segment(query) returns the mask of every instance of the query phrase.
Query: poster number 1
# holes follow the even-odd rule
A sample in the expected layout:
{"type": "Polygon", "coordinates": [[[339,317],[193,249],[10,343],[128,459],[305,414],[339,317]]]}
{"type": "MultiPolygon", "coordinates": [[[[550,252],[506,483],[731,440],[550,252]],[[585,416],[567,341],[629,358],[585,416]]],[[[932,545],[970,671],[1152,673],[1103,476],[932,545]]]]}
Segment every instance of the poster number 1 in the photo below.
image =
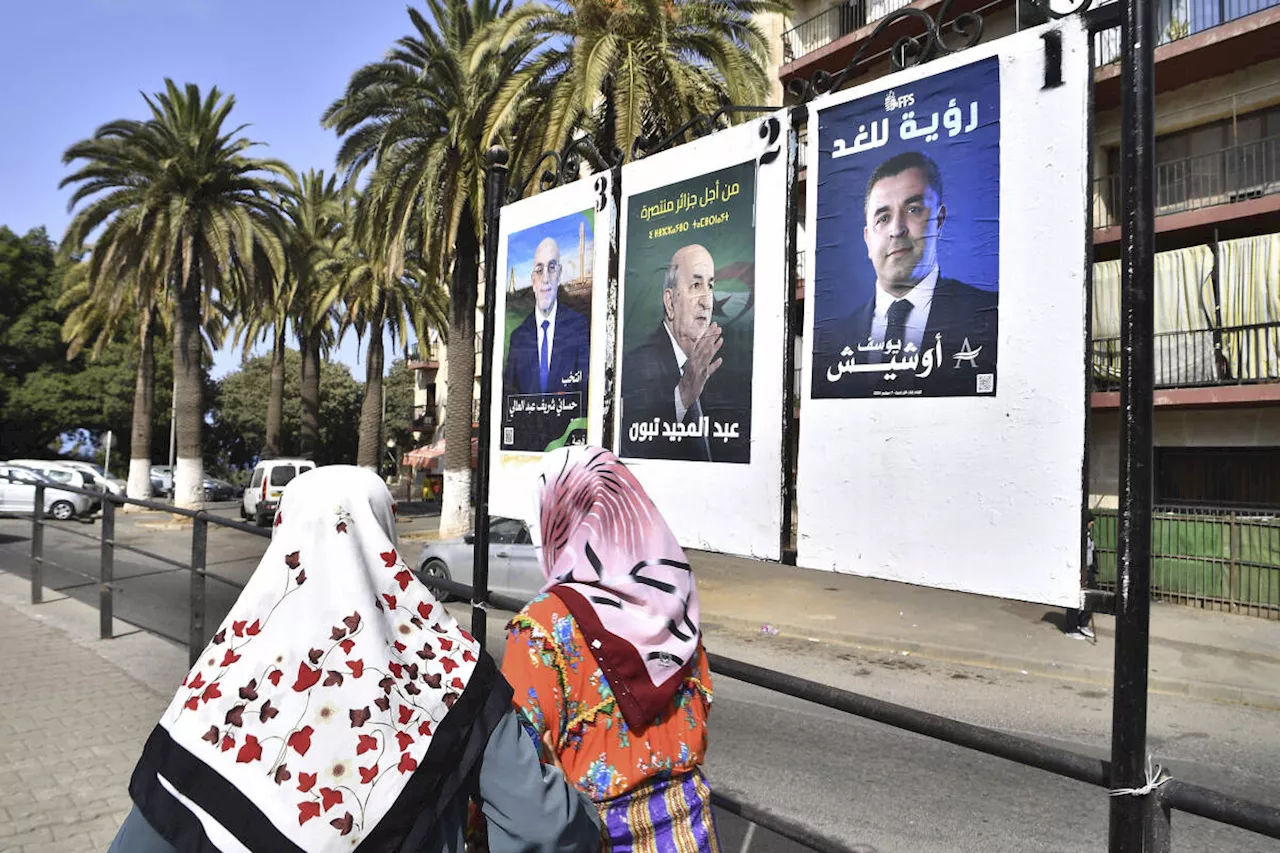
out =
{"type": "Polygon", "coordinates": [[[606,208],[608,192],[608,180],[606,176],[599,176],[595,182],[594,187],[597,194],[595,208],[596,212],[603,212],[606,208]]]}
{"type": "Polygon", "coordinates": [[[759,159],[759,165],[764,166],[773,162],[778,158],[781,148],[778,142],[781,135],[781,121],[775,116],[766,119],[759,127],[759,136],[765,140],[766,150],[759,159]]]}

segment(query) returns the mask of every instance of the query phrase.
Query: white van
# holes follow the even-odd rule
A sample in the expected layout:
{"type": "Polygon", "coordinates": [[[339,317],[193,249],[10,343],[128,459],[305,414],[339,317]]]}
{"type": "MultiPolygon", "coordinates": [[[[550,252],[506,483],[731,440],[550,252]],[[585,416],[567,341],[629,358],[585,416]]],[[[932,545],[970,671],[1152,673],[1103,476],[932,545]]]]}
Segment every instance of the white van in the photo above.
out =
{"type": "Polygon", "coordinates": [[[297,476],[316,467],[315,461],[304,459],[288,459],[278,458],[260,461],[255,467],[251,481],[243,495],[241,509],[241,517],[245,519],[253,519],[258,526],[267,526],[272,520],[284,487],[297,476]]]}

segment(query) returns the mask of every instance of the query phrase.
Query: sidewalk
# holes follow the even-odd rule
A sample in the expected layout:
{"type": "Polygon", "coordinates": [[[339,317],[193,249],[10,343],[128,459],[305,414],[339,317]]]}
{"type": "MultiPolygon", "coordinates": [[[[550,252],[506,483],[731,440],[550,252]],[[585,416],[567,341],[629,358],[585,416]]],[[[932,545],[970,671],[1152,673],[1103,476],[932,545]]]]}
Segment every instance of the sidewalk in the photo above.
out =
{"type": "MultiPolygon", "coordinates": [[[[766,624],[786,635],[879,651],[904,652],[924,658],[1111,685],[1114,659],[1114,617],[1095,615],[1096,643],[1070,639],[1060,631],[1063,609],[703,553],[689,552],[698,582],[703,624],[712,651],[717,630],[760,633],[766,624]]],[[[1206,611],[1180,605],[1153,603],[1150,615],[1149,690],[1280,710],[1280,621],[1206,611]]]]}
{"type": "Polygon", "coordinates": [[[117,622],[117,640],[97,641],[98,617],[95,609],[46,590],[46,605],[29,605],[29,582],[0,571],[0,791],[0,851],[18,853],[104,853],[130,806],[127,783],[146,737],[168,703],[173,687],[186,675],[185,652],[169,643],[117,622]]]}

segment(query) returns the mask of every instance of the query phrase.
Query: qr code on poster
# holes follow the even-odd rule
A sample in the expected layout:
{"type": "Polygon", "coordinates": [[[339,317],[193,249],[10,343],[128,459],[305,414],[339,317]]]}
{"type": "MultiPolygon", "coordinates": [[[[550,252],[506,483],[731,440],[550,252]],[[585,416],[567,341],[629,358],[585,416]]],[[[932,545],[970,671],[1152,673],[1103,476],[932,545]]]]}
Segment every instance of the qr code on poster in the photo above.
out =
{"type": "Polygon", "coordinates": [[[985,373],[976,375],[976,393],[992,393],[994,390],[994,374],[990,373],[985,373]]]}
{"type": "Polygon", "coordinates": [[[513,428],[508,426],[503,428],[503,443],[508,445],[514,443],[514,432],[513,428]]]}

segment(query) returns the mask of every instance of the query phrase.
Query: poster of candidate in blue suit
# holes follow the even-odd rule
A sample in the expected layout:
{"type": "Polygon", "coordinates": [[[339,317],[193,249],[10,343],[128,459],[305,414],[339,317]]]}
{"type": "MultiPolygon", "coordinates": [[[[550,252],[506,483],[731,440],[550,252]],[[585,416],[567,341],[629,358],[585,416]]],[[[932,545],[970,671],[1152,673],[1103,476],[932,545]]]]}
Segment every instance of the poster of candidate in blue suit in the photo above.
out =
{"type": "Polygon", "coordinates": [[[508,239],[503,360],[501,450],[542,452],[586,440],[590,344],[590,324],[594,259],[594,209],[564,216],[512,234],[508,239]]]}
{"type": "Polygon", "coordinates": [[[926,397],[988,396],[996,394],[1000,247],[1000,66],[997,56],[820,111],[811,398],[926,397]]]}

